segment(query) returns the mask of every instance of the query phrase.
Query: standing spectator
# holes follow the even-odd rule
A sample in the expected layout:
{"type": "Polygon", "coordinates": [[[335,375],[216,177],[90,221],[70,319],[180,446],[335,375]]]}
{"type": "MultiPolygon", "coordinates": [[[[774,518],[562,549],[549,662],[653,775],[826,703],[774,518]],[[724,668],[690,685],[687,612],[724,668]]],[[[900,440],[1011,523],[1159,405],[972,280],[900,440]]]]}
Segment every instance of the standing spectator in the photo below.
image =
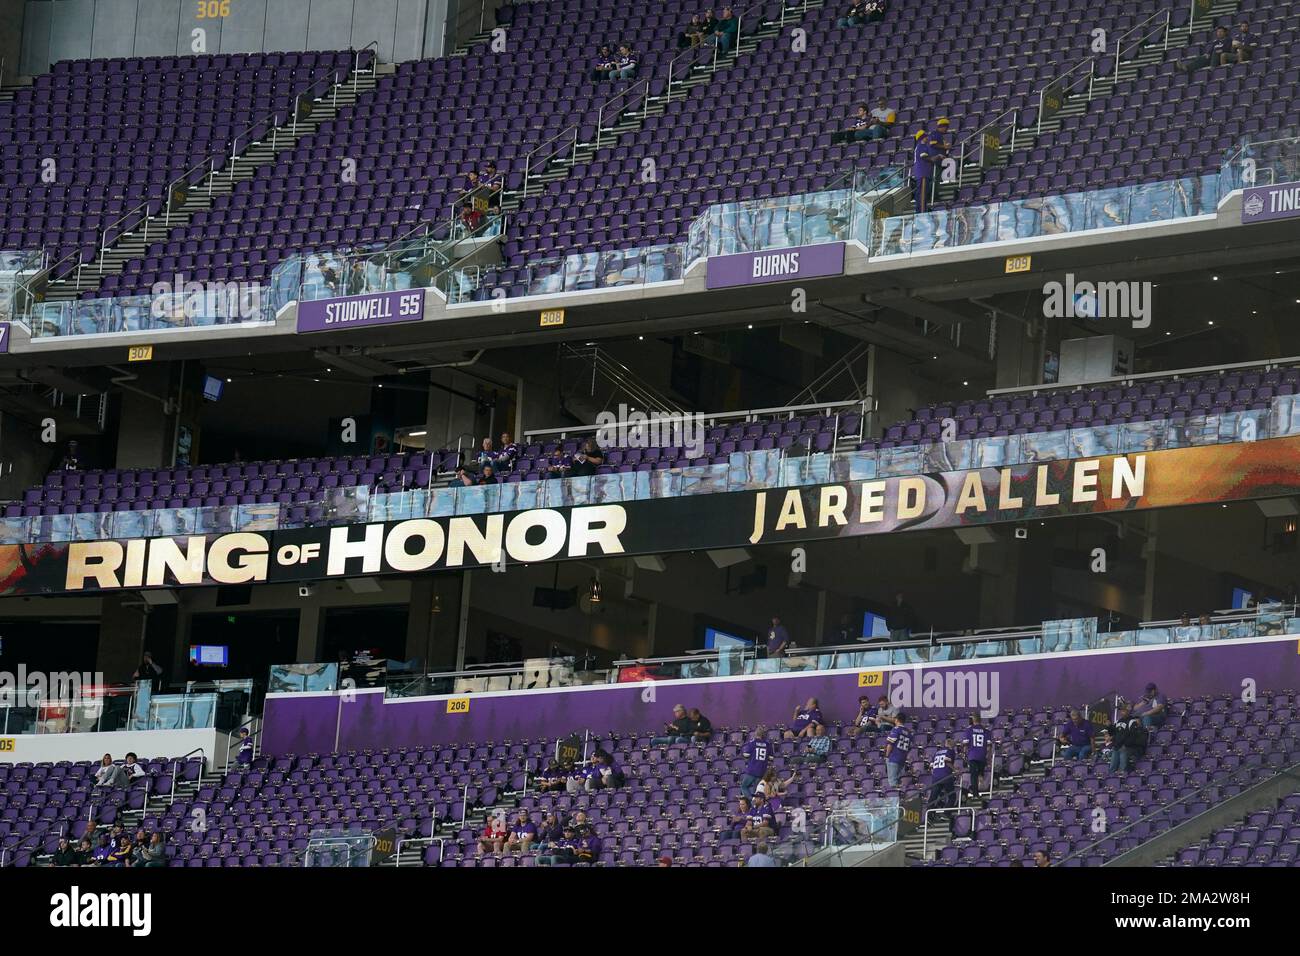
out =
{"type": "Polygon", "coordinates": [[[1140,719],[1133,717],[1128,706],[1124,704],[1119,707],[1115,720],[1105,731],[1109,741],[1111,752],[1109,767],[1112,772],[1124,773],[1129,771],[1135,759],[1145,750],[1146,734],[1140,719]]]}
{"type": "Polygon", "coordinates": [[[812,735],[807,741],[805,751],[801,758],[801,763],[816,765],[825,763],[828,759],[831,747],[831,738],[827,736],[824,725],[819,723],[810,726],[815,728],[812,735]]]}
{"type": "Polygon", "coordinates": [[[746,824],[741,831],[741,839],[745,842],[752,842],[762,839],[769,839],[775,834],[773,813],[766,805],[765,798],[760,794],[755,793],[751,800],[746,824]]]}
{"type": "Polygon", "coordinates": [[[162,680],[163,670],[154,660],[151,652],[146,650],[143,654],[142,659],[132,676],[132,681],[150,681],[152,693],[159,693],[162,689],[162,680]]]}
{"type": "Polygon", "coordinates": [[[846,729],[846,734],[850,737],[855,737],[865,730],[876,730],[876,719],[877,709],[872,705],[869,695],[861,695],[858,700],[859,708],[851,723],[846,729]]]}
{"type": "Polygon", "coordinates": [[[916,212],[921,214],[929,210],[929,193],[934,174],[935,153],[926,130],[920,130],[914,136],[915,144],[912,171],[914,187],[914,199],[916,212]]]}
{"type": "Polygon", "coordinates": [[[1238,63],[1246,63],[1252,59],[1255,45],[1255,41],[1246,22],[1239,23],[1238,32],[1233,36],[1231,47],[1238,63]]]}
{"type": "Polygon", "coordinates": [[[991,742],[988,731],[982,723],[979,713],[971,714],[969,725],[963,733],[962,738],[966,760],[970,774],[970,793],[979,792],[980,782],[987,764],[988,752],[991,742]]]}
{"type": "Polygon", "coordinates": [[[818,728],[822,727],[823,721],[817,698],[810,698],[800,707],[796,707],[790,727],[785,732],[785,739],[794,739],[798,737],[812,737],[818,728]]]}
{"type": "Polygon", "coordinates": [[[865,0],[851,0],[851,2],[837,21],[837,27],[844,29],[859,26],[866,22],[866,13],[865,0]]]}
{"type": "Polygon", "coordinates": [[[239,735],[240,740],[236,756],[236,762],[239,767],[246,769],[250,767],[254,757],[255,744],[251,736],[250,729],[246,726],[240,728],[239,735]]]}
{"type": "Polygon", "coordinates": [[[789,633],[782,624],[779,616],[773,615],[767,639],[766,649],[768,658],[781,657],[789,643],[789,633]]]}
{"type": "Polygon", "coordinates": [[[755,846],[755,851],[744,864],[746,867],[767,868],[773,868],[778,866],[777,862],[769,853],[769,848],[766,842],[760,842],[755,846]]]}
{"type": "Polygon", "coordinates": [[[719,54],[725,55],[730,52],[735,43],[739,27],[739,22],[735,17],[731,7],[726,6],[715,23],[713,34],[709,41],[717,48],[719,54]]]}
{"type": "Polygon", "coordinates": [[[712,738],[712,728],[711,723],[698,708],[690,708],[688,715],[694,726],[691,736],[692,742],[699,744],[707,744],[712,738]]]}
{"type": "Polygon", "coordinates": [[[1160,693],[1155,683],[1148,683],[1142,696],[1132,709],[1133,716],[1139,718],[1146,729],[1157,729],[1164,724],[1168,716],[1167,700],[1164,695],[1160,693]]]}
{"type": "MultiPolygon", "coordinates": [[[[956,779],[953,768],[955,761],[955,754],[952,748],[950,739],[944,736],[939,746],[931,757],[930,764],[931,775],[928,805],[930,809],[945,809],[956,806],[956,779]]],[[[950,819],[950,826],[954,822],[950,819]]]]}
{"type": "Polygon", "coordinates": [[[768,771],[771,758],[770,746],[767,740],[767,728],[761,725],[756,728],[754,735],[746,744],[742,750],[742,756],[746,761],[746,766],[740,782],[741,792],[747,796],[753,795],[757,784],[768,771]]]}
{"type": "Polygon", "coordinates": [[[60,470],[69,471],[77,471],[79,468],[78,443],[74,440],[70,440],[67,445],[66,453],[60,464],[60,470]]]}
{"type": "Polygon", "coordinates": [[[899,786],[913,742],[912,732],[906,725],[906,715],[900,712],[894,719],[894,726],[886,738],[885,754],[888,784],[893,787],[899,786]]]}
{"type": "Polygon", "coordinates": [[[950,131],[950,122],[945,116],[937,121],[936,128],[929,138],[930,144],[935,154],[935,162],[941,171],[943,161],[951,155],[952,147],[952,137],[950,131]]]}
{"type": "Polygon", "coordinates": [[[366,290],[366,275],[364,263],[357,259],[352,264],[347,277],[346,294],[350,296],[363,294],[366,290]]]}
{"type": "Polygon", "coordinates": [[[1088,759],[1092,753],[1092,724],[1083,718],[1079,710],[1071,708],[1068,721],[1062,725],[1057,734],[1057,739],[1061,746],[1063,759],[1088,759]]]}
{"type": "MultiPolygon", "coordinates": [[[[915,616],[911,606],[907,603],[903,591],[898,591],[895,595],[894,604],[885,615],[891,641],[903,641],[908,640],[915,625],[915,616]]],[[[923,135],[918,133],[918,138],[923,135]]]]}
{"type": "Polygon", "coordinates": [[[537,827],[530,819],[526,810],[520,809],[516,819],[510,826],[504,848],[512,852],[528,853],[537,838],[537,827]]]}
{"type": "Polygon", "coordinates": [[[652,745],[659,746],[690,742],[696,729],[696,723],[688,716],[685,706],[678,704],[673,706],[673,720],[665,723],[665,734],[652,739],[652,745]]]}

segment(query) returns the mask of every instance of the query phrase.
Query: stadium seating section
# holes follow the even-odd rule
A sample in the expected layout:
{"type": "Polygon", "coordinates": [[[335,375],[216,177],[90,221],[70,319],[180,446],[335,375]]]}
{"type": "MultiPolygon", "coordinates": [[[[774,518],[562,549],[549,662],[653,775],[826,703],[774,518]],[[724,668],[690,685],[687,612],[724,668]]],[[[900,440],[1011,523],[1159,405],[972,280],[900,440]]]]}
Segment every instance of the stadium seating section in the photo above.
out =
{"type": "MultiPolygon", "coordinates": [[[[0,765],[0,843],[20,866],[41,860],[65,831],[79,838],[94,821],[101,830],[114,824],[166,833],[172,866],[300,865],[312,830],[395,826],[403,837],[436,837],[423,854],[426,866],[535,866],[536,855],[479,856],[473,823],[493,808],[524,809],[537,824],[551,811],[564,820],[583,810],[602,839],[602,865],[651,865],[663,853],[688,866],[736,865],[754,849],[734,835],[729,820],[739,797],[740,750],[753,733],[749,728],[718,729],[709,744],[654,746],[650,735],[593,740],[612,752],[629,779],[625,787],[573,795],[535,792],[526,787],[526,768],[537,769],[554,753],[555,740],[479,742],[392,751],[258,757],[249,767],[201,776],[197,761],[181,763],[173,796],[170,761],[148,761],[149,782],[139,781],[127,791],[93,792],[94,764],[0,765]]],[[[1066,865],[1094,865],[1135,847],[1207,808],[1205,801],[1177,801],[1200,786],[1219,782],[1221,797],[1232,796],[1291,761],[1300,723],[1295,692],[1262,693],[1253,706],[1231,698],[1172,701],[1171,716],[1128,774],[1111,773],[1101,753],[1089,761],[1053,761],[1053,735],[1069,709],[1059,705],[1002,714],[987,723],[996,746],[999,779],[991,797],[978,797],[973,831],[960,814],[952,843],[944,823],[928,839],[939,848],[932,865],[1006,866],[1040,848],[1059,861],[1080,850],[1066,865]],[[1110,837],[1093,831],[1094,808],[1104,808],[1110,837]]],[[[803,807],[810,834],[820,834],[828,809],[841,801],[887,794],[880,735],[867,732],[853,739],[833,725],[831,753],[826,763],[802,767],[780,804],[778,843],[795,841],[790,809],[803,807]]],[[[1293,796],[1268,820],[1253,814],[1244,831],[1215,836],[1214,848],[1232,836],[1231,857],[1261,863],[1265,844],[1270,864],[1294,862],[1300,849],[1293,796]]],[[[942,736],[957,737],[968,718],[955,715],[923,717],[914,723],[915,745],[900,787],[901,795],[917,794],[928,785],[928,762],[942,736]]],[[[781,741],[773,765],[787,777],[804,741],[781,741]]]]}

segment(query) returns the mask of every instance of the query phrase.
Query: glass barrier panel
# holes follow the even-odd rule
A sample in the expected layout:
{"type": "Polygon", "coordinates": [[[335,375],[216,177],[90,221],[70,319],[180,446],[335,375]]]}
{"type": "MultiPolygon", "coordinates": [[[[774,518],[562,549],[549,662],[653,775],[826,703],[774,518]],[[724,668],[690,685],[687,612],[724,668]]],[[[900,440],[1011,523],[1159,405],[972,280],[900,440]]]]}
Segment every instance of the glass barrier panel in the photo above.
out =
{"type": "Polygon", "coordinates": [[[267,693],[275,693],[325,692],[337,690],[338,684],[338,663],[305,663],[304,664],[272,665],[269,674],[267,693]]]}

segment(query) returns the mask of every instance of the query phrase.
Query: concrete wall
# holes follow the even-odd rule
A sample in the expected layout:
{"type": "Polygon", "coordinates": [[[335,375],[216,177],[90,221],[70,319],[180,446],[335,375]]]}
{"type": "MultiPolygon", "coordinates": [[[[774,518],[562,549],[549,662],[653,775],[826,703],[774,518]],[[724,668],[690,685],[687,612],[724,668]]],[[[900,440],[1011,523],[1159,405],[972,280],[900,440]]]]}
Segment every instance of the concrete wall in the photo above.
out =
{"type": "Polygon", "coordinates": [[[0,763],[75,761],[98,761],[107,752],[119,761],[127,752],[134,752],[142,759],[179,757],[197,748],[202,748],[209,766],[225,766],[229,735],[212,728],[199,729],[24,735],[7,738],[15,743],[12,750],[0,751],[0,763]]]}

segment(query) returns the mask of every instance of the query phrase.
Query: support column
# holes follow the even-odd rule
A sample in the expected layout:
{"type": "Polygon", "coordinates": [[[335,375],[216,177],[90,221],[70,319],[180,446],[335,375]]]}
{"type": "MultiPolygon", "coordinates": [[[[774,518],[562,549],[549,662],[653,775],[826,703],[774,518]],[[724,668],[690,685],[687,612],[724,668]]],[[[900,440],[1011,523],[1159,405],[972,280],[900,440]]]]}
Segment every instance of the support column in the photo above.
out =
{"type": "Polygon", "coordinates": [[[147,610],[137,593],[116,593],[106,592],[102,600],[100,619],[100,636],[96,659],[96,670],[104,675],[105,680],[110,684],[127,683],[142,658],[147,620],[147,610]]]}
{"type": "Polygon", "coordinates": [[[295,663],[310,663],[321,662],[322,654],[324,614],[318,601],[303,602],[299,609],[300,615],[295,663]]]}
{"type": "Polygon", "coordinates": [[[472,572],[467,570],[462,573],[458,617],[455,666],[456,671],[464,669],[467,642],[469,613],[471,594],[471,582],[472,572]]]}

